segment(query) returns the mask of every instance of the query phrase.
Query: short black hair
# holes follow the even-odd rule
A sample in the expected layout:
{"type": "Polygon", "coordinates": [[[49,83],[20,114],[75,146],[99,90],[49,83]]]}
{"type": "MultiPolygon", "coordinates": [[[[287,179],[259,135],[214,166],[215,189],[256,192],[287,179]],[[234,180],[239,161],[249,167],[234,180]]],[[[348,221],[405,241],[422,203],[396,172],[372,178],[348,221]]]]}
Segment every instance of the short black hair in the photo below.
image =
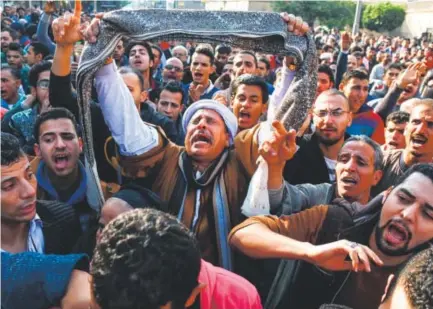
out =
{"type": "Polygon", "coordinates": [[[17,80],[21,80],[20,70],[16,68],[8,66],[2,66],[1,68],[1,72],[2,71],[6,70],[10,72],[13,77],[17,80]]]}
{"type": "Polygon", "coordinates": [[[217,45],[215,49],[215,53],[224,54],[230,54],[232,50],[230,46],[221,44],[222,45],[217,45]]]}
{"type": "Polygon", "coordinates": [[[129,57],[130,52],[132,48],[138,45],[145,47],[149,55],[149,58],[152,62],[154,59],[154,57],[152,52],[151,45],[145,41],[131,41],[127,46],[125,50],[125,54],[129,57]]]}
{"type": "Polygon", "coordinates": [[[201,54],[206,56],[209,57],[210,61],[210,64],[213,65],[214,63],[214,54],[212,50],[207,46],[202,44],[201,44],[199,45],[198,45],[194,52],[194,54],[201,54]]]}
{"type": "Polygon", "coordinates": [[[364,70],[356,69],[345,73],[341,82],[343,84],[349,83],[350,79],[356,78],[362,80],[369,80],[369,76],[368,75],[364,70]]]}
{"type": "Polygon", "coordinates": [[[18,38],[18,32],[13,29],[9,27],[8,27],[1,29],[1,32],[9,32],[9,33],[13,40],[17,40],[18,38]]]}
{"type": "Polygon", "coordinates": [[[22,49],[19,43],[13,42],[9,44],[8,51],[16,51],[20,53],[22,56],[22,49]]]}
{"type": "Polygon", "coordinates": [[[398,178],[394,186],[395,187],[401,184],[412,174],[417,172],[422,174],[428,178],[433,182],[433,163],[423,163],[421,164],[417,164],[412,166],[398,178]]]}
{"type": "Polygon", "coordinates": [[[255,54],[254,53],[254,52],[247,50],[242,50],[237,54],[235,55],[234,59],[239,55],[250,55],[254,58],[254,62],[257,69],[258,63],[257,58],[255,54]]]}
{"type": "Polygon", "coordinates": [[[19,161],[20,158],[25,157],[25,153],[21,147],[18,138],[11,134],[3,132],[1,132],[1,166],[8,166],[19,161]]]}
{"type": "Polygon", "coordinates": [[[262,94],[263,104],[267,104],[269,98],[268,87],[264,79],[261,77],[255,75],[249,74],[244,74],[234,79],[234,80],[231,84],[231,96],[232,98],[236,96],[237,91],[240,85],[245,85],[256,86],[260,87],[262,94]]]}
{"type": "Polygon", "coordinates": [[[394,293],[395,289],[398,285],[403,288],[406,297],[413,309],[433,308],[433,248],[429,248],[420,252],[416,255],[410,258],[397,272],[389,287],[384,300],[386,301],[394,293]]]}
{"type": "Polygon", "coordinates": [[[138,69],[133,68],[129,66],[123,66],[118,70],[119,74],[134,74],[138,77],[141,91],[144,91],[144,78],[142,74],[140,73],[138,69]]]}
{"type": "Polygon", "coordinates": [[[170,81],[162,88],[160,93],[162,93],[162,91],[168,91],[172,93],[181,93],[182,95],[182,99],[180,103],[182,106],[183,102],[185,93],[184,92],[181,83],[176,81],[170,81]]]}
{"type": "Polygon", "coordinates": [[[33,42],[29,45],[33,47],[33,52],[34,50],[35,55],[40,54],[42,55],[42,59],[43,59],[50,54],[49,48],[45,45],[39,42],[33,42]]]}
{"type": "Polygon", "coordinates": [[[356,58],[360,58],[361,57],[362,59],[363,55],[363,52],[359,51],[356,51],[350,54],[356,57],[356,58]]]}
{"type": "Polygon", "coordinates": [[[327,75],[328,75],[330,81],[334,86],[335,84],[334,74],[331,68],[327,65],[323,64],[318,67],[318,73],[323,73],[327,75]]]}
{"type": "Polygon", "coordinates": [[[398,63],[391,63],[385,70],[385,74],[391,69],[396,69],[400,71],[402,71],[404,68],[402,64],[398,63]]]}
{"type": "Polygon", "coordinates": [[[64,108],[51,108],[45,112],[41,113],[36,119],[33,132],[34,138],[37,144],[39,142],[40,126],[45,122],[49,120],[64,119],[69,119],[73,123],[77,136],[78,134],[78,125],[75,117],[68,109],[64,108]]]}
{"type": "Polygon", "coordinates": [[[92,288],[97,302],[101,308],[108,309],[144,308],[155,309],[170,302],[176,307],[182,308],[189,297],[194,288],[198,286],[198,277],[201,266],[201,257],[198,242],[192,233],[174,217],[166,213],[152,209],[136,209],[122,214],[107,224],[101,234],[100,240],[96,246],[91,264],[92,288]]]}
{"type": "Polygon", "coordinates": [[[349,49],[349,53],[352,54],[356,52],[362,52],[363,54],[363,48],[359,46],[354,46],[349,49]]]}
{"type": "Polygon", "coordinates": [[[395,111],[387,116],[385,124],[386,125],[389,123],[387,122],[392,122],[396,124],[403,124],[408,122],[410,118],[410,114],[406,112],[402,111],[395,111]]]}
{"type": "Polygon", "coordinates": [[[39,78],[39,74],[45,71],[51,71],[52,63],[49,61],[41,61],[41,62],[34,65],[32,67],[30,70],[29,75],[29,85],[36,88],[38,79],[39,78]]]}
{"type": "Polygon", "coordinates": [[[269,72],[270,68],[270,64],[269,60],[265,57],[259,57],[258,60],[258,62],[262,62],[265,63],[266,68],[269,72]]]}

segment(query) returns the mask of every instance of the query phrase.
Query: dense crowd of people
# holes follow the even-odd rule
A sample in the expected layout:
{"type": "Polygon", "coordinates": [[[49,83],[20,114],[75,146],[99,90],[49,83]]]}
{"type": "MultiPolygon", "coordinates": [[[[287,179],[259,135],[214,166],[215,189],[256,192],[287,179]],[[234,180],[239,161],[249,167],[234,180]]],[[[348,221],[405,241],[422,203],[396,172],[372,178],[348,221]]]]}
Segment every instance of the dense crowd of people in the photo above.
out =
{"type": "Polygon", "coordinates": [[[41,10],[5,5],[1,18],[1,208],[2,308],[168,308],[271,309],[278,308],[433,309],[433,103],[433,42],[426,37],[408,38],[349,33],[323,27],[313,30],[300,18],[282,12],[287,31],[299,36],[313,35],[317,51],[317,82],[315,100],[300,130],[288,130],[271,116],[291,87],[301,65],[294,57],[260,53],[225,44],[173,41],[145,42],[123,37],[95,75],[90,113],[96,168],[106,203],[97,207],[89,202],[92,192],[83,150],[90,146],[83,142],[76,79],[83,45],[97,43],[102,15],[81,13],[81,1],[75,1],[75,11],[59,11],[51,0],[41,10]],[[249,190],[257,189],[251,180],[261,159],[267,162],[267,183],[264,188],[270,207],[251,217],[242,208],[249,190]]]}

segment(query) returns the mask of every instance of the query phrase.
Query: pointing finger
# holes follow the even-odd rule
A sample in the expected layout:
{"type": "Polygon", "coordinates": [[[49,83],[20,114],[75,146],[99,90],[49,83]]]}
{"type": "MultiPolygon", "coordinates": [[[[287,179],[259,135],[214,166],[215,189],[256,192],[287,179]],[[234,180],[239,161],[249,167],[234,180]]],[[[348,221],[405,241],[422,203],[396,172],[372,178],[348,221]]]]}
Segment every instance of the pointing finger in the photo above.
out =
{"type": "Polygon", "coordinates": [[[81,0],[75,0],[75,3],[74,16],[79,19],[81,18],[82,7],[81,0]]]}

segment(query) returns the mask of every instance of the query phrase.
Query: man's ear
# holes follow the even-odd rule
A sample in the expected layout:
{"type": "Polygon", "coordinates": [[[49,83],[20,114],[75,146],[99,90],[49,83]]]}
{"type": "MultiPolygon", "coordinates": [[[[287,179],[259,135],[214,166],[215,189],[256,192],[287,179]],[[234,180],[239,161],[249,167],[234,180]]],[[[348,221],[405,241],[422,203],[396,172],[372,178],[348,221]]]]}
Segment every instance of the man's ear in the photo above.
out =
{"type": "Polygon", "coordinates": [[[78,137],[78,140],[80,152],[81,153],[83,149],[83,142],[81,137],[78,137]]]}
{"type": "Polygon", "coordinates": [[[36,88],[32,86],[30,86],[30,91],[32,96],[35,97],[36,97],[36,88]]]}
{"type": "Polygon", "coordinates": [[[33,147],[34,149],[34,151],[37,157],[42,158],[39,144],[35,143],[33,147]]]}
{"type": "Polygon", "coordinates": [[[377,185],[380,180],[381,180],[383,175],[383,171],[381,170],[376,170],[374,173],[373,182],[373,186],[377,185]]]}
{"type": "Polygon", "coordinates": [[[340,83],[339,88],[339,90],[343,92],[344,88],[344,84],[342,83],[340,83]]]}
{"type": "Polygon", "coordinates": [[[187,308],[193,305],[196,299],[199,295],[202,290],[206,287],[206,284],[202,283],[199,283],[199,285],[193,289],[192,293],[190,295],[185,304],[185,308],[187,308]]]}
{"type": "Polygon", "coordinates": [[[262,104],[262,109],[261,113],[262,115],[265,114],[268,108],[268,102],[264,103],[266,104],[262,104]]]}
{"type": "Polygon", "coordinates": [[[388,278],[386,287],[385,288],[384,294],[382,295],[381,302],[382,303],[384,302],[387,296],[390,286],[392,282],[395,278],[395,277],[392,273],[388,278]]]}
{"type": "Polygon", "coordinates": [[[43,58],[42,54],[36,54],[35,57],[37,61],[35,62],[39,62],[43,60],[43,58]]]}
{"type": "Polygon", "coordinates": [[[147,90],[143,90],[140,94],[140,102],[145,102],[148,98],[148,92],[147,90]]]}

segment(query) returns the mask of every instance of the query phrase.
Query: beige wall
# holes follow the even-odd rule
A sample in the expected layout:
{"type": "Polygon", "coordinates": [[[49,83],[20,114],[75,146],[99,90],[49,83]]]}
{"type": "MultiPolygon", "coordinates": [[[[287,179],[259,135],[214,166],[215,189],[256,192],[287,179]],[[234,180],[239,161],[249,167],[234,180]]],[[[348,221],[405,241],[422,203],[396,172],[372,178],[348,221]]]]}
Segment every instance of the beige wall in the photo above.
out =
{"type": "Polygon", "coordinates": [[[405,36],[412,37],[416,36],[418,37],[430,27],[430,32],[433,32],[433,1],[417,1],[415,2],[408,2],[407,5],[405,21],[404,22],[399,30],[400,34],[405,36]]]}

